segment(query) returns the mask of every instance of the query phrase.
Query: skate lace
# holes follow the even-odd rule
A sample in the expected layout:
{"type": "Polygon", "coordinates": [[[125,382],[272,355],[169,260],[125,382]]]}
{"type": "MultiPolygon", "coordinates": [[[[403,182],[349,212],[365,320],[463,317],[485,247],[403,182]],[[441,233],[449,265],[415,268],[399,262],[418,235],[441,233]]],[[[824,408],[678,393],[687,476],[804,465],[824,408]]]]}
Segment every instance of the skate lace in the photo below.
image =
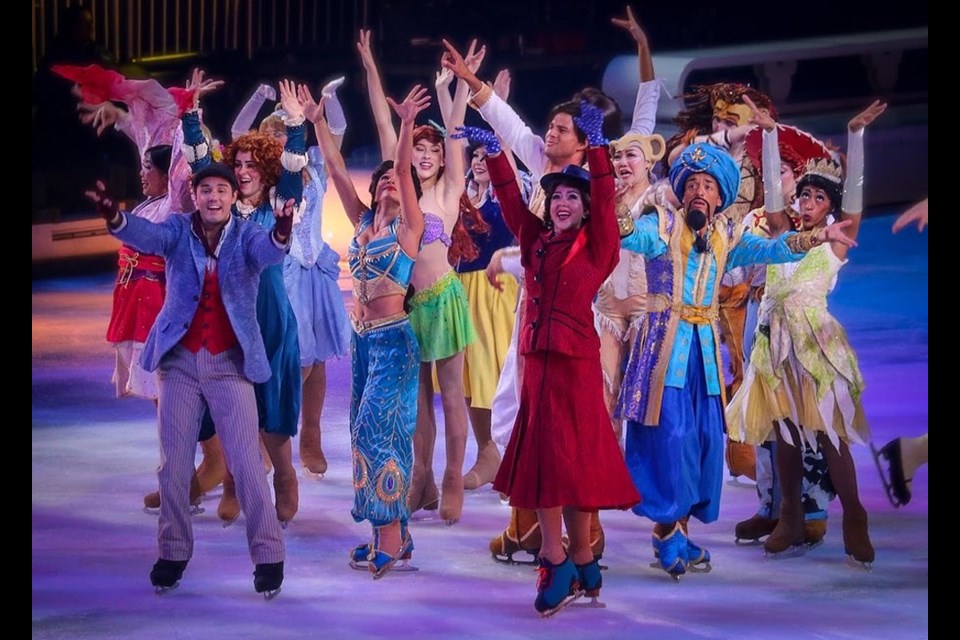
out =
{"type": "Polygon", "coordinates": [[[538,591],[543,591],[549,586],[553,572],[548,568],[542,566],[535,569],[538,573],[537,588],[538,591]]]}

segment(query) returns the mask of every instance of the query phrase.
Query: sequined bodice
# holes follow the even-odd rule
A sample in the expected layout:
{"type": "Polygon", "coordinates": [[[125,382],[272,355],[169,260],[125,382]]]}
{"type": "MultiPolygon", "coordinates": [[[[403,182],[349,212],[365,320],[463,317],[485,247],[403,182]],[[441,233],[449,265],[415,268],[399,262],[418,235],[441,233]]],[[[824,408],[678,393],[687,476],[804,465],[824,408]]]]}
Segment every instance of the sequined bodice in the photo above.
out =
{"type": "Polygon", "coordinates": [[[448,247],[451,245],[451,239],[444,229],[444,224],[442,219],[437,215],[430,213],[424,213],[424,222],[425,226],[424,230],[423,241],[424,246],[438,240],[448,247]]]}
{"type": "Polygon", "coordinates": [[[370,240],[364,246],[358,243],[357,238],[373,221],[374,213],[368,210],[362,217],[348,250],[348,263],[353,279],[354,294],[359,302],[364,305],[375,299],[394,294],[406,295],[415,260],[407,255],[400,246],[396,234],[398,220],[391,223],[388,236],[370,240]]]}

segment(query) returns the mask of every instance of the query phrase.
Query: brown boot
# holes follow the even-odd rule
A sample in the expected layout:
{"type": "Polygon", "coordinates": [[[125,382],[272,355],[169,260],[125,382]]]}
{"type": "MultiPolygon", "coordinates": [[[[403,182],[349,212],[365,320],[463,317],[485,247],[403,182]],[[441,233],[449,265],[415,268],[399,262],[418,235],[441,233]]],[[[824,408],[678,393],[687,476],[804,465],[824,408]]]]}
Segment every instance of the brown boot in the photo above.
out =
{"type": "Polygon", "coordinates": [[[868,528],[868,518],[866,510],[862,508],[858,511],[845,509],[843,513],[843,539],[845,552],[856,562],[868,566],[875,560],[875,551],[869,537],[868,528]]]}
{"type": "Polygon", "coordinates": [[[208,493],[222,483],[226,472],[226,465],[218,434],[214,434],[212,437],[199,443],[202,451],[203,456],[196,473],[201,493],[208,493]]]}
{"type": "MultiPolygon", "coordinates": [[[[200,506],[202,491],[201,493],[197,470],[195,471],[191,479],[190,492],[189,496],[191,508],[196,508],[200,506]]],[[[145,509],[159,509],[161,502],[159,491],[155,491],[147,494],[143,497],[143,501],[145,509]]]]}
{"type": "Polygon", "coordinates": [[[730,474],[735,477],[744,476],[756,482],[756,454],[754,446],[745,443],[737,442],[727,438],[725,457],[730,474]]]}
{"type": "Polygon", "coordinates": [[[328,464],[321,447],[321,431],[319,425],[308,427],[302,426],[299,435],[299,453],[301,464],[308,474],[322,478],[328,469],[328,464]]]}
{"type": "Polygon", "coordinates": [[[233,476],[228,470],[225,474],[223,482],[223,491],[220,502],[217,509],[217,514],[226,526],[234,522],[239,516],[241,509],[239,502],[236,495],[236,489],[233,476]]]}
{"type": "Polygon", "coordinates": [[[463,477],[463,485],[465,490],[474,490],[484,485],[493,481],[499,468],[501,457],[497,446],[493,441],[489,441],[482,449],[478,451],[477,460],[473,466],[463,477]]]}
{"type": "Polygon", "coordinates": [[[461,517],[464,500],[464,488],[463,477],[459,469],[448,469],[444,474],[442,485],[441,502],[439,512],[440,516],[448,526],[457,523],[461,517]]]}
{"type": "Polygon", "coordinates": [[[542,542],[542,536],[535,510],[512,508],[508,528],[490,540],[489,548],[495,560],[512,564],[535,564],[542,542]],[[525,561],[514,560],[513,555],[521,549],[534,556],[533,560],[525,561]]]}
{"type": "Polygon", "coordinates": [[[764,542],[764,551],[771,555],[779,555],[795,547],[800,547],[801,552],[804,541],[804,517],[801,494],[804,469],[800,449],[787,443],[778,436],[775,459],[776,468],[781,486],[781,503],[779,520],[773,530],[764,542]]]}
{"type": "Polygon", "coordinates": [[[827,519],[818,519],[816,520],[805,520],[804,525],[804,541],[807,546],[811,548],[821,545],[827,530],[827,519]]]}
{"type": "Polygon", "coordinates": [[[408,508],[411,514],[421,510],[434,511],[438,509],[439,505],[440,493],[433,476],[432,470],[428,473],[424,467],[414,464],[411,475],[410,488],[408,492],[408,508]]]}
{"type": "Polygon", "coordinates": [[[289,469],[284,473],[275,470],[273,481],[277,516],[281,524],[285,526],[294,516],[298,510],[298,481],[296,471],[289,469]]]}
{"type": "Polygon", "coordinates": [[[766,518],[757,514],[748,519],[735,524],[735,544],[756,543],[762,538],[771,534],[777,524],[778,519],[766,518]]]}

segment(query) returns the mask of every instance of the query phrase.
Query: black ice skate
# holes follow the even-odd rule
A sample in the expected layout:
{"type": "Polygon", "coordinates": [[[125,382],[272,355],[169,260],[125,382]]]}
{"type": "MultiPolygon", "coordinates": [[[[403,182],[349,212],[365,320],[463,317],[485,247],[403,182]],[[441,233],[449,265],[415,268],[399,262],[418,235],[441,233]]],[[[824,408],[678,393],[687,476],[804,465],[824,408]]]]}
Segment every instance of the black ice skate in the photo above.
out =
{"type": "Polygon", "coordinates": [[[154,565],[150,573],[150,579],[157,595],[161,595],[177,587],[185,569],[188,561],[172,561],[159,558],[154,565]]]}
{"type": "Polygon", "coordinates": [[[280,593],[283,579],[283,561],[276,563],[265,563],[256,565],[254,573],[254,585],[257,593],[262,593],[266,600],[270,600],[280,593]]]}

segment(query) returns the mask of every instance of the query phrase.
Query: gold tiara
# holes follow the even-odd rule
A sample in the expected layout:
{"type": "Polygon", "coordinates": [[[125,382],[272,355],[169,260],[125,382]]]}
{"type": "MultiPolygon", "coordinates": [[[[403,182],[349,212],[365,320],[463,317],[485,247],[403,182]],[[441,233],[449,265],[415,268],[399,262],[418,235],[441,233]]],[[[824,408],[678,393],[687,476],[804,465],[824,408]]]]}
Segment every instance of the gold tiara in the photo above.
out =
{"type": "Polygon", "coordinates": [[[842,184],[842,175],[841,166],[836,162],[828,158],[809,159],[805,166],[804,175],[817,175],[825,179],[838,184],[842,184]]]}

